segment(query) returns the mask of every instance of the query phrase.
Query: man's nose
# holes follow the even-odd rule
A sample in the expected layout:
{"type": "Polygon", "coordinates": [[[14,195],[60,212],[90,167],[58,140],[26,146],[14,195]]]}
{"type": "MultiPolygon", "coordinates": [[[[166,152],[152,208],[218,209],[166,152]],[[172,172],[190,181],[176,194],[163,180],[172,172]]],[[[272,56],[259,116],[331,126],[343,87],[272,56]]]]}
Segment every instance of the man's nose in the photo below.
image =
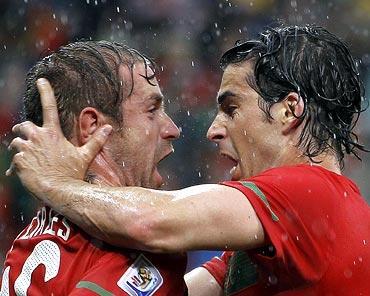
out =
{"type": "Polygon", "coordinates": [[[173,121],[165,112],[163,116],[163,121],[164,123],[162,128],[161,135],[163,139],[171,140],[171,141],[176,139],[179,138],[180,134],[180,131],[176,124],[173,121]]]}
{"type": "Polygon", "coordinates": [[[226,130],[221,121],[218,115],[216,117],[209,128],[207,132],[207,137],[209,140],[217,143],[224,139],[226,136],[226,130]]]}

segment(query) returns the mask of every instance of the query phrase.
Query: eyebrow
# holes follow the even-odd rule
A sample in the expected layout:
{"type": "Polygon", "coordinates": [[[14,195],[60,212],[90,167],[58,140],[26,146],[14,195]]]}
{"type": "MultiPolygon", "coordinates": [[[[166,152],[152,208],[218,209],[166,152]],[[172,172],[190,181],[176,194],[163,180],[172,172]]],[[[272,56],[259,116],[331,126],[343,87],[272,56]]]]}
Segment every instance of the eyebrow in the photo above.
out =
{"type": "Polygon", "coordinates": [[[226,91],[224,92],[217,97],[217,102],[220,106],[228,97],[233,97],[237,96],[232,92],[230,91],[226,91]]]}
{"type": "Polygon", "coordinates": [[[148,102],[153,102],[154,100],[156,106],[157,105],[161,106],[161,108],[165,108],[164,103],[164,96],[161,94],[154,94],[150,96],[145,100],[148,102]]]}
{"type": "Polygon", "coordinates": [[[157,102],[155,103],[162,103],[164,100],[164,96],[162,95],[156,94],[154,94],[150,96],[146,99],[149,101],[153,101],[153,100],[157,102]]]}

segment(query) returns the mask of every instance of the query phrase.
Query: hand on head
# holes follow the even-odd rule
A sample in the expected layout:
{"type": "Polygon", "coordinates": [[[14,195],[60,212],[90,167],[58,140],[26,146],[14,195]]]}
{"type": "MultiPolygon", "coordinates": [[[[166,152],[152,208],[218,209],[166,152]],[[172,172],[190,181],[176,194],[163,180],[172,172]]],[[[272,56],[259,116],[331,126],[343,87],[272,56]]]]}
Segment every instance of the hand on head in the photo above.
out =
{"type": "Polygon", "coordinates": [[[12,130],[21,136],[13,139],[9,146],[10,150],[14,149],[17,153],[14,156],[10,167],[6,172],[7,177],[15,172],[19,177],[26,188],[32,193],[40,197],[46,186],[52,186],[53,182],[60,180],[66,181],[70,178],[82,180],[90,163],[95,157],[105,143],[112,129],[111,125],[105,125],[99,128],[85,145],[77,147],[70,143],[64,136],[61,129],[59,121],[57,106],[53,90],[49,82],[45,79],[38,79],[37,85],[40,95],[43,113],[43,126],[39,127],[28,120],[14,126],[12,130]]]}

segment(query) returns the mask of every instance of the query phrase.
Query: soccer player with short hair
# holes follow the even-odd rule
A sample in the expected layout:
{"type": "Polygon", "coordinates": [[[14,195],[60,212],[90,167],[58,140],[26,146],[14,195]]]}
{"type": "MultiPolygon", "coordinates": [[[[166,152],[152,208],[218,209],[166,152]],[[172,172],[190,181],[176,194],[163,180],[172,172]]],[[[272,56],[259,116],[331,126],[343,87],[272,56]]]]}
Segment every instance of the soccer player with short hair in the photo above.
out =
{"type": "MultiPolygon", "coordinates": [[[[24,97],[24,114],[29,124],[48,126],[50,119],[45,112],[43,119],[40,96],[35,82],[40,78],[48,78],[55,91],[59,114],[53,120],[60,120],[61,128],[70,145],[76,147],[83,155],[87,146],[82,146],[89,141],[96,130],[107,124],[114,128],[110,138],[104,145],[89,166],[85,180],[98,186],[128,186],[133,185],[159,189],[163,182],[157,168],[159,162],[173,151],[171,142],[179,136],[179,130],[165,112],[163,104],[163,97],[156,78],[154,63],[138,51],[118,43],[103,41],[74,42],[61,48],[36,64],[29,72],[27,78],[27,88],[24,97]]],[[[182,254],[155,254],[133,250],[135,241],[130,244],[127,249],[117,249],[91,237],[52,208],[44,204],[28,227],[16,238],[6,258],[2,280],[0,295],[184,295],[186,288],[183,278],[186,265],[186,256],[182,254]]],[[[41,80],[37,83],[42,95],[45,87],[41,80]]],[[[62,161],[66,155],[59,154],[62,161]]],[[[69,163],[61,164],[60,169],[69,163]]],[[[56,151],[58,147],[49,147],[56,151]]],[[[43,162],[49,159],[45,156],[43,162]]]]}

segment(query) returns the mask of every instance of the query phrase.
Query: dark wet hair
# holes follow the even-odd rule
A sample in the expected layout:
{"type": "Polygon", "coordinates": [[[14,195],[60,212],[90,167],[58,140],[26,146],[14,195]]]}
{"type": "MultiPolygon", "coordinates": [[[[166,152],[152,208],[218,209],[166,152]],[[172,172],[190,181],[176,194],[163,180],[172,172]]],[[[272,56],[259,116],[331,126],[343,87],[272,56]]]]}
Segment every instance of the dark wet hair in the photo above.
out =
{"type": "Polygon", "coordinates": [[[254,64],[254,77],[243,77],[251,87],[259,93],[259,106],[271,121],[272,118],[270,112],[272,105],[283,100],[291,92],[296,92],[304,102],[304,113],[298,117],[305,121],[302,133],[299,138],[298,145],[311,160],[315,162],[315,157],[329,150],[334,151],[342,167],[345,153],[354,155],[358,158],[358,150],[367,151],[364,146],[358,143],[358,137],[353,131],[361,112],[366,109],[368,102],[364,96],[364,89],[360,79],[357,64],[352,57],[346,45],[334,35],[319,26],[308,25],[301,27],[295,26],[272,28],[260,34],[259,39],[242,42],[238,41],[233,48],[224,53],[221,59],[221,66],[223,70],[230,64],[237,64],[250,59],[254,64]]]}
{"type": "Polygon", "coordinates": [[[26,90],[23,98],[24,108],[22,116],[24,120],[29,120],[38,125],[42,125],[42,113],[40,99],[35,80],[42,77],[48,79],[54,90],[57,102],[61,126],[64,133],[68,139],[71,135],[75,116],[84,108],[90,106],[118,121],[122,117],[120,105],[122,101],[132,93],[134,87],[133,78],[133,68],[135,64],[144,63],[145,67],[145,73],[143,77],[147,79],[148,83],[152,84],[151,80],[155,75],[155,65],[153,61],[136,50],[119,43],[104,41],[74,42],[60,48],[55,52],[39,61],[27,74],[26,85],[26,90]],[[123,81],[119,74],[119,65],[127,66],[131,73],[131,81],[123,81]],[[154,73],[148,72],[150,67],[154,73]]]}

